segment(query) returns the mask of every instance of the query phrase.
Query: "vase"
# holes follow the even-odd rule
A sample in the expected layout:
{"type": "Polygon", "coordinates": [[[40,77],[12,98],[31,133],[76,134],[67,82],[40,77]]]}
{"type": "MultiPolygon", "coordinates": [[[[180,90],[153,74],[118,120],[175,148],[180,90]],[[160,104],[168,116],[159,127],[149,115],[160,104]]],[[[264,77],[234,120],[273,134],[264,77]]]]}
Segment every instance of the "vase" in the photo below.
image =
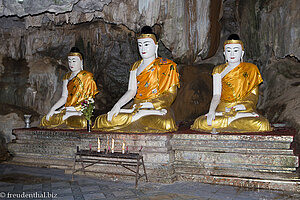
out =
{"type": "Polygon", "coordinates": [[[30,124],[31,123],[30,119],[31,115],[24,115],[24,120],[25,118],[24,122],[25,120],[25,128],[30,128],[31,127],[30,124]]]}
{"type": "Polygon", "coordinates": [[[91,121],[89,120],[87,120],[87,131],[90,132],[91,132],[91,121]]]}

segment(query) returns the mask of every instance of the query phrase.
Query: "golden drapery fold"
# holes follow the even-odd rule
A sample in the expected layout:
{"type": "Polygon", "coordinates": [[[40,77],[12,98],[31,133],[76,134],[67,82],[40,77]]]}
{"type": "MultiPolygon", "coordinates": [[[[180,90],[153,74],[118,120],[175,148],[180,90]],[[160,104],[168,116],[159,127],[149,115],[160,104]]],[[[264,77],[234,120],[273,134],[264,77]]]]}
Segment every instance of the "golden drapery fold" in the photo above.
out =
{"type": "MultiPolygon", "coordinates": [[[[246,63],[244,62],[232,70],[226,75],[222,78],[222,84],[221,101],[231,102],[233,101],[237,101],[243,99],[246,95],[250,94],[251,91],[261,83],[263,82],[263,80],[260,73],[258,69],[255,64],[250,63],[246,63]]],[[[215,68],[213,71],[213,74],[217,73],[221,73],[227,66],[227,64],[225,64],[215,68]]]]}
{"type": "MultiPolygon", "coordinates": [[[[245,117],[234,120],[228,125],[228,120],[230,117],[234,117],[239,113],[251,113],[256,112],[256,106],[258,99],[258,88],[259,84],[263,81],[260,73],[256,65],[249,63],[242,63],[235,68],[222,78],[222,88],[221,99],[219,104],[216,110],[216,112],[222,113],[222,116],[216,116],[212,122],[212,126],[207,126],[207,120],[206,116],[201,116],[197,118],[191,127],[191,129],[195,130],[211,132],[214,127],[219,132],[257,132],[270,131],[271,127],[267,119],[261,116],[253,117],[245,117]],[[237,105],[244,105],[247,110],[237,111],[234,109],[229,109],[237,105]],[[225,112],[226,108],[231,110],[229,112],[225,112]]],[[[213,71],[213,74],[222,72],[226,68],[227,64],[217,66],[213,71]]]]}
{"type": "MultiPolygon", "coordinates": [[[[65,106],[66,107],[72,106],[76,108],[77,111],[79,111],[81,107],[81,102],[90,98],[94,98],[97,93],[99,92],[97,88],[96,84],[94,80],[93,74],[87,71],[83,70],[82,70],[71,80],[69,81],[67,86],[68,92],[68,97],[65,106]]],[[[65,75],[64,80],[70,79],[69,78],[72,72],[70,72],[65,75]]]]}
{"type": "MultiPolygon", "coordinates": [[[[175,85],[179,87],[179,75],[177,71],[176,63],[168,59],[158,57],[143,70],[137,77],[137,93],[135,99],[141,100],[152,99],[157,97],[161,94],[168,90],[171,86],[175,85]]],[[[140,65],[141,61],[137,61],[131,69],[131,71],[136,69],[140,65]]]]}
{"type": "MultiPolygon", "coordinates": [[[[153,62],[146,67],[137,77],[137,92],[133,103],[136,105],[135,110],[131,113],[120,113],[109,122],[107,119],[107,114],[102,115],[97,117],[93,129],[104,131],[127,132],[134,132],[138,133],[142,132],[153,133],[161,133],[175,131],[177,129],[173,113],[170,107],[177,95],[177,87],[179,87],[179,75],[176,68],[177,64],[168,59],[160,58],[156,58],[153,62]],[[142,110],[139,103],[150,102],[153,104],[155,110],[166,109],[168,114],[164,115],[150,115],[142,117],[132,123],[132,117],[138,112],[142,110]]],[[[131,66],[131,71],[136,70],[140,65],[142,61],[138,61],[131,66]]]]}
{"type": "MultiPolygon", "coordinates": [[[[67,73],[62,80],[69,80],[68,83],[67,85],[68,95],[65,107],[74,107],[79,112],[81,108],[81,102],[90,98],[94,98],[99,91],[98,90],[92,73],[88,72],[89,71],[82,70],[72,79],[70,81],[71,72],[67,73]]],[[[72,129],[76,128],[78,129],[87,127],[86,119],[82,116],[72,116],[63,121],[63,115],[67,112],[64,108],[60,113],[52,115],[49,120],[46,120],[46,116],[43,117],[40,124],[40,127],[45,128],[65,128],[72,129]]]]}

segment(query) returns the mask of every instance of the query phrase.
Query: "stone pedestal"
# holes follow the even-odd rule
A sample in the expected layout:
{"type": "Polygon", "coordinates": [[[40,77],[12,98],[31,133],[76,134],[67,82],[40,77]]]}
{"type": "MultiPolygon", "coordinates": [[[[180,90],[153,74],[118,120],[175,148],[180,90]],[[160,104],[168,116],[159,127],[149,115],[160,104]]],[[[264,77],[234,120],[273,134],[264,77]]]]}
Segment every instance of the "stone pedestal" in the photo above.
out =
{"type": "MultiPolygon", "coordinates": [[[[115,138],[115,151],[121,151],[123,140],[128,146],[129,152],[138,152],[141,147],[147,171],[148,177],[151,181],[155,181],[169,183],[179,180],[185,180],[248,187],[285,190],[292,191],[300,191],[300,181],[296,171],[298,164],[298,156],[293,155],[293,151],[290,147],[294,137],[295,131],[288,129],[278,129],[272,132],[264,133],[233,134],[225,133],[214,135],[188,130],[180,130],[174,133],[160,134],[144,134],[93,132],[89,133],[84,131],[72,130],[56,130],[31,128],[32,129],[16,129],[12,131],[17,138],[15,142],[9,144],[9,150],[14,157],[10,163],[40,166],[65,169],[69,174],[72,170],[74,156],[77,146],[81,149],[89,149],[89,144],[92,144],[92,148],[96,151],[98,136],[101,141],[101,149],[107,148],[107,139],[115,138]]],[[[110,177],[116,179],[123,179],[129,177],[128,171],[116,166],[102,165],[91,168],[88,174],[101,177],[110,177]]]]}

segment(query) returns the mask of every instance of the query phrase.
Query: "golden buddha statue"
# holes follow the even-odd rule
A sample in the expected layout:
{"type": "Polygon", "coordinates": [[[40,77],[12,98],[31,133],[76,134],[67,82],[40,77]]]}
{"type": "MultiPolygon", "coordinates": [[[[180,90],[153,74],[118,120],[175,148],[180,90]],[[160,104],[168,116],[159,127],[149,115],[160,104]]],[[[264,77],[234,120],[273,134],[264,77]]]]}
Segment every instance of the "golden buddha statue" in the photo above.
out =
{"type": "Polygon", "coordinates": [[[227,63],[215,67],[212,74],[213,76],[213,96],[208,114],[201,116],[196,119],[190,129],[207,132],[259,132],[272,130],[268,120],[255,112],[259,94],[258,91],[259,84],[263,82],[261,75],[256,65],[250,63],[242,62],[241,61],[244,54],[244,46],[238,35],[232,33],[224,43],[224,55],[227,61],[227,63]]]}
{"type": "Polygon", "coordinates": [[[146,26],[142,28],[141,33],[137,38],[139,52],[142,58],[143,59],[134,63],[131,68],[128,87],[128,91],[122,96],[114,106],[111,111],[106,114],[97,117],[93,129],[104,131],[125,132],[135,132],[160,133],[169,132],[177,130],[174,117],[170,107],[174,100],[177,94],[177,88],[179,85],[179,75],[177,71],[176,63],[168,59],[157,57],[158,44],[156,35],[152,31],[151,27],[146,26]],[[134,97],[133,106],[129,109],[120,109],[126,104],[134,97]]]}
{"type": "Polygon", "coordinates": [[[87,127],[87,121],[81,112],[82,102],[86,100],[93,99],[98,92],[96,84],[94,80],[93,74],[87,71],[83,70],[83,58],[78,48],[73,47],[68,55],[68,61],[69,67],[71,71],[66,74],[63,79],[63,85],[61,98],[54,104],[46,116],[43,117],[40,123],[40,128],[62,128],[79,129],[87,127]]]}

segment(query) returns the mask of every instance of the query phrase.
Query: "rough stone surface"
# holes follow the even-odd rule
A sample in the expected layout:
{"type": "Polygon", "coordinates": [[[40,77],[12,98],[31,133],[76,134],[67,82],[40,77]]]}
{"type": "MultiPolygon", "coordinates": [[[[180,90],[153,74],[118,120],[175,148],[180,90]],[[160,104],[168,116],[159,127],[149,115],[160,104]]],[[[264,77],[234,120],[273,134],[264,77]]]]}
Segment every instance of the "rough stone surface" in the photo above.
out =
{"type": "MultiPolygon", "coordinates": [[[[299,111],[299,102],[300,94],[298,85],[299,79],[300,61],[300,37],[300,15],[299,11],[300,7],[299,1],[295,0],[287,1],[282,0],[268,1],[259,0],[261,1],[240,1],[238,6],[241,37],[245,39],[246,53],[246,57],[256,63],[261,70],[264,81],[262,88],[263,92],[262,99],[259,103],[259,108],[263,111],[270,121],[274,122],[279,121],[287,123],[300,130],[299,111]]],[[[299,134],[297,142],[300,143],[299,134]]]]}
{"type": "Polygon", "coordinates": [[[210,103],[212,96],[212,79],[211,74],[213,65],[205,64],[200,65],[196,65],[192,66],[186,65],[180,66],[180,83],[181,85],[178,91],[176,99],[172,106],[173,112],[174,110],[175,117],[177,121],[192,121],[200,115],[206,114],[208,111],[210,103]]]}
{"type": "Polygon", "coordinates": [[[0,131],[0,161],[7,160],[9,154],[8,153],[6,138],[4,134],[6,134],[2,132],[4,131],[0,131]]]}
{"type": "MultiPolygon", "coordinates": [[[[163,0],[164,1],[156,0],[151,1],[139,0],[128,1],[114,0],[97,1],[95,0],[66,0],[57,2],[48,0],[38,2],[31,0],[21,3],[17,1],[11,4],[7,4],[4,0],[0,10],[0,16],[14,16],[23,17],[21,22],[15,22],[11,24],[5,24],[12,26],[19,25],[23,23],[26,28],[33,27],[39,27],[53,23],[56,25],[69,24],[76,24],[85,22],[89,22],[95,19],[103,19],[108,23],[113,23],[119,25],[123,24],[133,31],[138,32],[141,27],[145,25],[151,25],[149,26],[159,25],[162,27],[161,32],[161,39],[168,49],[172,51],[173,56],[179,60],[184,60],[188,62],[193,62],[197,56],[205,57],[209,50],[210,43],[208,34],[210,30],[210,21],[209,17],[210,7],[210,1],[203,0],[199,1],[163,0]]],[[[220,8],[220,3],[215,5],[220,8]]]]}
{"type": "Polygon", "coordinates": [[[3,103],[1,103],[0,106],[0,127],[2,138],[4,139],[5,143],[8,143],[12,141],[16,137],[12,134],[12,130],[16,128],[22,128],[25,126],[24,119],[24,114],[28,115],[32,115],[31,118],[31,126],[37,126],[39,122],[39,114],[32,110],[25,108],[3,103]]]}
{"type": "MultiPolygon", "coordinates": [[[[61,94],[62,80],[64,74],[68,71],[67,62],[67,55],[71,47],[75,45],[79,47],[84,55],[84,69],[90,71],[94,74],[100,93],[97,97],[97,109],[100,109],[102,113],[110,109],[113,104],[127,89],[128,76],[130,66],[138,59],[138,54],[133,32],[129,31],[123,26],[110,25],[100,21],[89,24],[76,25],[66,28],[57,28],[51,31],[34,29],[20,33],[14,33],[24,39],[11,41],[6,39],[12,37],[12,33],[8,35],[2,34],[2,41],[8,45],[3,45],[1,51],[3,52],[1,68],[1,100],[2,103],[8,103],[31,108],[42,114],[47,113],[52,105],[58,100],[61,94]],[[25,52],[27,59],[22,59],[14,58],[19,56],[25,52]]],[[[163,53],[163,46],[160,47],[163,53]]]]}
{"type": "Polygon", "coordinates": [[[278,58],[283,58],[289,55],[300,59],[300,51],[299,47],[300,43],[300,12],[299,14],[300,5],[298,0],[284,1],[285,0],[266,1],[262,0],[256,1],[252,0],[250,1],[239,1],[239,9],[240,29],[242,38],[245,40],[245,44],[247,51],[247,57],[254,60],[259,60],[263,65],[267,64],[269,58],[273,55],[278,58]]]}
{"type": "Polygon", "coordinates": [[[292,58],[286,58],[284,59],[273,59],[269,62],[264,71],[266,82],[263,87],[263,92],[261,106],[265,112],[267,116],[271,122],[288,122],[290,126],[292,126],[300,130],[300,78],[300,63],[296,59],[292,58]]]}
{"type": "Polygon", "coordinates": [[[0,16],[10,16],[15,15],[19,17],[22,17],[30,15],[35,15],[47,12],[57,14],[64,13],[72,11],[73,7],[78,11],[82,12],[86,12],[101,11],[103,8],[103,6],[108,4],[112,1],[108,0],[100,0],[102,1],[94,0],[85,1],[75,0],[61,0],[57,1],[49,0],[19,0],[15,1],[7,0],[2,0],[0,4],[0,16]]]}

